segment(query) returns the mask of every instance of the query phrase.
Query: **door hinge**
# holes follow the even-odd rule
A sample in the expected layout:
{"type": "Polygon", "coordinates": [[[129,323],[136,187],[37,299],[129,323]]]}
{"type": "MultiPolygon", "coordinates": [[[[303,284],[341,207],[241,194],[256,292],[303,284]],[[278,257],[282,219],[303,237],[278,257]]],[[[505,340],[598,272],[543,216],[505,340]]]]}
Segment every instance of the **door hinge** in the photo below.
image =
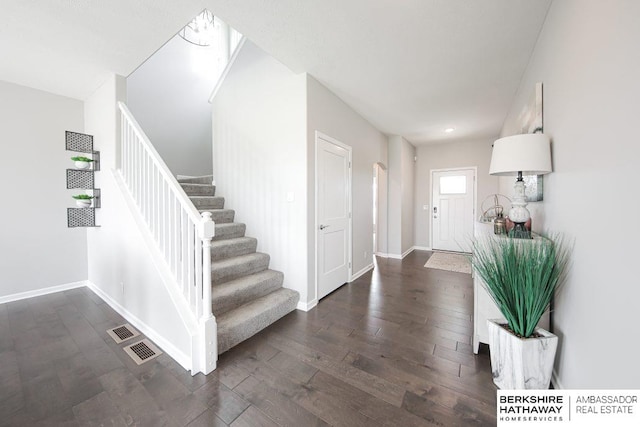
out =
{"type": "Polygon", "coordinates": [[[351,262],[349,262],[348,265],[349,268],[351,268],[351,262]]]}
{"type": "Polygon", "coordinates": [[[348,167],[351,168],[351,161],[348,162],[348,167]]]}

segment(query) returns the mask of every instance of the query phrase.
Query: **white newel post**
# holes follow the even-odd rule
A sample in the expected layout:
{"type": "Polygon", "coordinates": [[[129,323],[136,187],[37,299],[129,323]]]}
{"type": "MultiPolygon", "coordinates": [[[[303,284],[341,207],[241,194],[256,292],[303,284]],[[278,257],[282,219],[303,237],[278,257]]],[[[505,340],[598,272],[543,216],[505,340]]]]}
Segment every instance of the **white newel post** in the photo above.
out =
{"type": "Polygon", "coordinates": [[[215,233],[215,224],[212,220],[212,215],[209,211],[202,214],[202,220],[200,224],[200,234],[202,241],[202,278],[203,282],[202,309],[202,316],[200,320],[200,328],[202,335],[201,343],[203,344],[201,351],[201,371],[206,374],[211,372],[216,369],[217,361],[217,324],[212,312],[211,285],[211,240],[215,233]]]}

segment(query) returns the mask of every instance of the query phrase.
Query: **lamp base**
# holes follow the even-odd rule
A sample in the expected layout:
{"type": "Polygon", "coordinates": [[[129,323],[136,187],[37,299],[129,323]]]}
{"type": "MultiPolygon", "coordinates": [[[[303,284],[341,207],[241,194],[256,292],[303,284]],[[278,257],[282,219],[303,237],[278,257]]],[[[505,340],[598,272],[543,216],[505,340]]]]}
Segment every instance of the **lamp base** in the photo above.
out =
{"type": "Polygon", "coordinates": [[[509,232],[509,237],[515,238],[530,239],[531,239],[531,233],[530,231],[526,229],[525,224],[524,222],[514,222],[514,226],[509,232]]]}

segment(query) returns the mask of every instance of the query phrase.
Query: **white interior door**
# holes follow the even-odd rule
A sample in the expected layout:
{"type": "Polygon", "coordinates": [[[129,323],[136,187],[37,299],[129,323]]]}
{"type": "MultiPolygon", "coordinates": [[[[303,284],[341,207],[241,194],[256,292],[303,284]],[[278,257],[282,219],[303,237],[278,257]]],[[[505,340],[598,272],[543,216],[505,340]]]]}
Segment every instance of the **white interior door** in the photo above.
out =
{"type": "Polygon", "coordinates": [[[469,251],[469,240],[473,235],[473,225],[475,190],[475,169],[460,169],[458,170],[432,171],[432,178],[432,248],[436,250],[457,251],[469,251]]]}
{"type": "Polygon", "coordinates": [[[317,237],[318,299],[329,294],[349,280],[350,244],[350,164],[351,152],[347,148],[331,142],[318,136],[316,149],[317,169],[317,237]]]}

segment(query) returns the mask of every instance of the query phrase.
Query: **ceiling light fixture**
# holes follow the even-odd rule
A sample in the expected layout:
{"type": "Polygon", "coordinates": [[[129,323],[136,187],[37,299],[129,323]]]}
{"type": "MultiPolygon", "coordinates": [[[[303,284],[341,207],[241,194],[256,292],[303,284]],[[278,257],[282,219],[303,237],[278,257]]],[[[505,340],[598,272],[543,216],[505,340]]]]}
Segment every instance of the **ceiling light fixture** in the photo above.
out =
{"type": "Polygon", "coordinates": [[[443,131],[446,133],[450,133],[454,131],[456,129],[452,127],[448,127],[450,128],[447,128],[443,131]]]}
{"type": "Polygon", "coordinates": [[[178,33],[183,39],[197,46],[208,46],[212,44],[214,32],[214,15],[209,11],[205,9],[198,15],[178,33]]]}

